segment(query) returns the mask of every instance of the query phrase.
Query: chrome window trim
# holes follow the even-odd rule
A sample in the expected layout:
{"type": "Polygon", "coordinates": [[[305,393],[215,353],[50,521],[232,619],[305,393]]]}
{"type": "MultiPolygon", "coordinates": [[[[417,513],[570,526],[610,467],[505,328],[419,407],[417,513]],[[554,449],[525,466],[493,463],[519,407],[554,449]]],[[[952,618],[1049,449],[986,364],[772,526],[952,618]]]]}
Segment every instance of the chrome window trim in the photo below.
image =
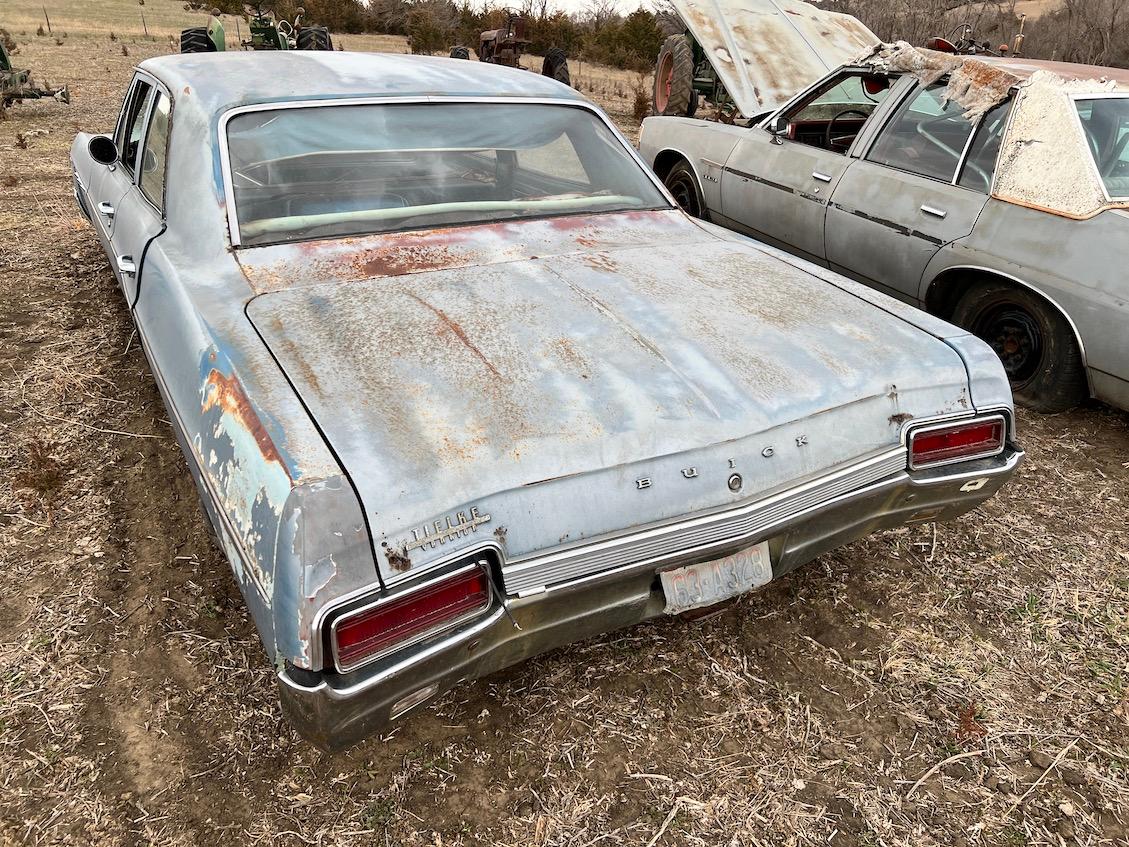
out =
{"type": "Polygon", "coordinates": [[[1003,414],[993,414],[991,415],[976,415],[966,420],[954,421],[911,427],[907,430],[907,456],[908,466],[911,471],[934,469],[964,462],[996,457],[1006,450],[1009,433],[1008,421],[1003,414]],[[944,430],[968,424],[990,423],[998,421],[1002,424],[1003,432],[1000,445],[997,449],[926,464],[915,464],[913,457],[913,440],[920,434],[944,430]]]}
{"type": "Polygon", "coordinates": [[[1129,99],[1129,93],[1122,92],[1104,92],[1092,94],[1078,93],[1067,94],[1072,103],[1073,117],[1082,136],[1082,140],[1093,174],[1097,179],[1107,204],[1123,203],[1129,200],[1129,195],[1124,196],[1112,197],[1098,167],[1097,161],[1089,147],[1085,129],[1082,124],[1080,114],[1078,113],[1077,102],[1081,100],[1120,99],[1129,99]]]}
{"type": "MultiPolygon", "coordinates": [[[[292,109],[371,105],[469,104],[550,105],[584,109],[602,122],[625,151],[673,208],[679,208],[669,192],[632,146],[601,109],[586,100],[567,98],[529,98],[518,96],[487,96],[434,95],[402,96],[384,96],[281,101],[250,104],[231,108],[222,113],[218,125],[218,140],[221,170],[228,221],[228,231],[232,247],[239,248],[241,244],[228,146],[227,127],[230,120],[239,115],[262,111],[278,111],[292,109]]],[[[351,234],[349,238],[361,235],[381,235],[381,232],[351,234]]],[[[488,220],[452,226],[489,224],[488,220]]],[[[603,214],[601,210],[592,214],[603,214]]]]}
{"type": "Polygon", "coordinates": [[[338,603],[338,613],[329,626],[330,647],[334,668],[340,673],[348,673],[457,627],[487,612],[493,604],[494,593],[488,560],[479,559],[447,572],[436,574],[404,590],[376,598],[355,608],[345,609],[338,603]],[[413,597],[440,583],[451,580],[475,570],[481,571],[487,580],[489,588],[485,605],[452,619],[348,665],[342,664],[337,646],[337,629],[344,619],[360,615],[378,608],[413,597]]]}

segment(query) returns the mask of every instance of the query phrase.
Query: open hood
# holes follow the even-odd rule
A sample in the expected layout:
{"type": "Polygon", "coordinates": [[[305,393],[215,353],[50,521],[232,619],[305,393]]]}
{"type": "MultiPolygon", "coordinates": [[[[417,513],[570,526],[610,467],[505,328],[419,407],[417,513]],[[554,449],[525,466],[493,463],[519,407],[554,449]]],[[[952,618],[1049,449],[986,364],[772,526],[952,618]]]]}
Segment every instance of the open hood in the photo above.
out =
{"type": "Polygon", "coordinates": [[[705,52],[721,81],[741,112],[748,117],[777,108],[798,92],[838,66],[853,61],[881,40],[853,16],[823,10],[796,0],[671,0],[683,21],[705,52]]]}

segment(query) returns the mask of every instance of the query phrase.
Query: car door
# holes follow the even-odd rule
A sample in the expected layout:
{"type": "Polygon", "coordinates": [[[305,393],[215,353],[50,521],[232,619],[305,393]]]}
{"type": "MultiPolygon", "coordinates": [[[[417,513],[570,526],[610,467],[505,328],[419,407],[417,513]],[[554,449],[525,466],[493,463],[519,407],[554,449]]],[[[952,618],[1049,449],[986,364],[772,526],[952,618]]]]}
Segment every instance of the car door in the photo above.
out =
{"type": "Polygon", "coordinates": [[[737,143],[725,164],[721,180],[721,222],[753,236],[823,264],[825,256],[823,228],[828,199],[851,162],[847,152],[890,90],[890,79],[860,70],[846,70],[830,76],[762,125],[750,129],[748,135],[737,143]]]}
{"type": "Polygon", "coordinates": [[[141,263],[147,243],[164,229],[163,217],[168,140],[171,127],[171,101],[167,92],[154,83],[137,146],[132,149],[131,158],[133,180],[121,200],[111,240],[114,269],[130,307],[136,302],[141,263]]]}
{"type": "Polygon", "coordinates": [[[145,115],[152,101],[153,89],[152,81],[139,75],[135,77],[127,93],[114,134],[114,140],[119,153],[118,162],[107,166],[91,161],[92,168],[86,178],[86,195],[93,222],[104,250],[113,259],[112,237],[119,217],[121,202],[133,183],[133,167],[130,151],[135,153],[140,143],[145,115]]]}
{"type": "Polygon", "coordinates": [[[970,233],[988,198],[995,160],[1010,107],[1010,100],[992,109],[977,125],[964,117],[965,106],[944,99],[945,80],[926,86],[917,86],[907,95],[874,140],[864,158],[853,165],[835,187],[826,217],[826,250],[831,267],[908,302],[917,303],[921,278],[928,263],[942,246],[970,233]]]}

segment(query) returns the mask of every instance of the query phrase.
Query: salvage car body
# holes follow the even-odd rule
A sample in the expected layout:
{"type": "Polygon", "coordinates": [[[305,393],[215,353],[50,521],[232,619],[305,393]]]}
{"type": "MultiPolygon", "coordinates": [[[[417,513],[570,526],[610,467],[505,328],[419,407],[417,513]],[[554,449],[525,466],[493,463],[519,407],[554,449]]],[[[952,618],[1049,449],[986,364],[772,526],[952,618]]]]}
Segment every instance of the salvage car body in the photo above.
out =
{"type": "Polygon", "coordinates": [[[879,528],[958,516],[993,495],[1019,464],[1008,384],[991,350],[968,334],[831,273],[683,214],[601,112],[568,88],[543,77],[455,60],[332,53],[293,56],[231,53],[164,57],[143,62],[126,98],[109,167],[105,137],[78,136],[72,149],[76,198],[107,248],[185,456],[278,676],[284,710],[303,735],[330,750],[354,742],[449,688],[558,645],[705,602],[701,584],[687,588],[685,574],[733,580],[710,600],[764,583],[831,548],[879,528]],[[588,133],[613,164],[599,184],[528,202],[547,211],[508,219],[513,192],[551,183],[540,170],[577,154],[558,146],[588,133]],[[410,146],[365,154],[351,136],[379,121],[388,125],[410,118],[410,146]],[[454,147],[459,158],[448,191],[426,208],[411,199],[454,147]],[[997,439],[991,449],[946,453],[970,426],[997,439]],[[295,165],[324,168],[325,181],[289,183],[295,165]],[[629,177],[639,197],[627,207],[606,189],[629,177]],[[377,173],[390,173],[378,201],[355,194],[377,173]],[[925,443],[942,451],[928,467],[910,467],[925,443]],[[425,227],[401,217],[400,207],[435,212],[425,227]],[[674,570],[744,552],[708,571],[674,570]],[[486,212],[475,222],[448,217],[469,208],[486,212]],[[582,127],[550,138],[559,119],[582,127]],[[329,146],[313,155],[293,152],[313,142],[329,146]]]}
{"type": "Polygon", "coordinates": [[[880,46],[801,90],[777,110],[759,114],[745,126],[671,117],[647,118],[641,133],[640,153],[663,179],[682,178],[674,193],[699,205],[691,211],[845,274],[900,299],[976,329],[1005,359],[1018,399],[1048,411],[1058,411],[1089,395],[1129,409],[1129,286],[1121,269],[1129,224],[1129,71],[1026,60],[950,56],[901,44],[880,46]],[[991,286],[1025,305],[993,320],[968,302],[991,286]],[[914,113],[937,117],[939,128],[954,134],[951,140],[904,130],[914,113]]]}

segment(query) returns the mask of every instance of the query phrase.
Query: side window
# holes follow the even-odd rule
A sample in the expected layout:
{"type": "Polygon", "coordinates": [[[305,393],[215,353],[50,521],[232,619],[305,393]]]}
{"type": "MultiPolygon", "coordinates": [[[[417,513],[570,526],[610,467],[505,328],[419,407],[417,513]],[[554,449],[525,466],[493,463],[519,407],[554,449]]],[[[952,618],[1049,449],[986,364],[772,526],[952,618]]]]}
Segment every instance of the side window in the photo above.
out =
{"type": "Polygon", "coordinates": [[[139,185],[142,192],[159,209],[163,209],[170,113],[170,102],[168,97],[160,92],[156,92],[156,101],[149,124],[142,155],[139,185]]]}
{"type": "Polygon", "coordinates": [[[982,120],[970,147],[958,182],[961,186],[986,193],[990,191],[997,160],[1012,103],[1011,98],[990,110],[982,120]]]}
{"type": "Polygon", "coordinates": [[[947,81],[942,81],[920,89],[903,103],[879,136],[867,158],[871,161],[923,176],[951,183],[974,125],[962,116],[966,109],[954,101],[943,102],[947,81]]]}
{"type": "Polygon", "coordinates": [[[135,84],[118,130],[119,134],[117,141],[120,160],[130,173],[135,173],[138,152],[141,145],[141,136],[146,118],[152,105],[154,90],[150,84],[139,80],[135,84]]]}
{"type": "Polygon", "coordinates": [[[788,124],[788,136],[791,140],[840,153],[845,153],[871,114],[886,97],[894,81],[889,77],[865,74],[858,72],[846,72],[829,80],[785,114],[788,124]]]}

